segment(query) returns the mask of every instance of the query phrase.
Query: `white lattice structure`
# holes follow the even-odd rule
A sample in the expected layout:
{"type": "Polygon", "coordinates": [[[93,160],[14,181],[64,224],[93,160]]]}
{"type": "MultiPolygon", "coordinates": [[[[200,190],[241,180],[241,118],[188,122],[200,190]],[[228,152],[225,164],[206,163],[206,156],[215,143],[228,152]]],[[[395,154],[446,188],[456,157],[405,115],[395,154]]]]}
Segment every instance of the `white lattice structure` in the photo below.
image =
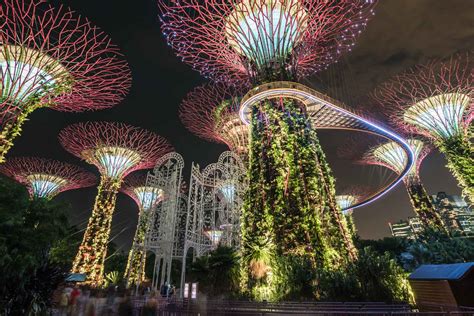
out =
{"type": "Polygon", "coordinates": [[[181,290],[184,284],[186,257],[189,250],[193,251],[193,258],[203,256],[215,248],[219,244],[238,248],[240,244],[240,218],[246,184],[246,169],[240,157],[233,152],[227,151],[221,154],[217,162],[209,165],[201,171],[198,164],[192,164],[189,186],[189,193],[187,207],[186,231],[183,255],[181,282],[181,290]]]}
{"type": "MultiPolygon", "coordinates": [[[[161,190],[163,197],[159,203],[151,209],[151,213],[148,217],[147,231],[144,244],[138,246],[155,254],[155,258],[152,282],[152,286],[155,288],[164,283],[171,281],[171,267],[173,259],[181,259],[183,255],[186,212],[186,203],[187,197],[182,194],[181,190],[183,182],[182,175],[182,170],[184,166],[184,160],[180,154],[173,152],[163,156],[157,162],[154,169],[147,176],[146,186],[157,188],[161,190]]],[[[145,269],[145,261],[142,268],[145,269]]]]}

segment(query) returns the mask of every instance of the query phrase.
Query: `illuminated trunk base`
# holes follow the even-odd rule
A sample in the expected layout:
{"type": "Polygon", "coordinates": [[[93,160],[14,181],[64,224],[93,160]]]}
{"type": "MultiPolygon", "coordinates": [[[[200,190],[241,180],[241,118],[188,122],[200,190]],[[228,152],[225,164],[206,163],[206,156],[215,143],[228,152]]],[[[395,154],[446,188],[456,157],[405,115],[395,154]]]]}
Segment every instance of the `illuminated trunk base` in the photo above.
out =
{"type": "Polygon", "coordinates": [[[115,207],[117,194],[121,184],[120,180],[107,178],[102,175],[92,214],[89,220],[87,228],[75,259],[73,263],[72,273],[83,273],[87,274],[86,283],[92,286],[99,286],[103,284],[104,266],[111,228],[112,218],[115,207]]]}
{"type": "Polygon", "coordinates": [[[419,217],[425,228],[429,228],[437,231],[447,233],[446,227],[445,226],[440,215],[436,211],[427,193],[420,180],[417,176],[415,177],[411,176],[405,181],[405,185],[411,202],[414,210],[418,217],[419,217]]]}
{"type": "Polygon", "coordinates": [[[352,237],[347,227],[346,220],[336,205],[334,181],[315,132],[306,118],[306,114],[293,100],[284,101],[267,101],[255,106],[253,110],[251,144],[249,156],[249,188],[247,192],[242,219],[242,241],[241,288],[246,293],[259,300],[278,300],[282,289],[295,283],[293,275],[297,268],[289,265],[307,265],[311,268],[336,268],[357,257],[352,237]]]}
{"type": "Polygon", "coordinates": [[[458,182],[462,190],[463,196],[467,198],[472,203],[474,203],[474,148],[467,137],[461,136],[437,144],[439,149],[446,157],[448,162],[447,166],[458,182]]]}
{"type": "Polygon", "coordinates": [[[127,281],[127,285],[128,287],[139,284],[144,281],[145,277],[145,272],[144,265],[146,258],[146,254],[142,247],[143,247],[145,240],[146,233],[147,229],[148,217],[149,212],[141,210],[137,227],[132,246],[129,253],[125,274],[125,278],[127,281]]]}

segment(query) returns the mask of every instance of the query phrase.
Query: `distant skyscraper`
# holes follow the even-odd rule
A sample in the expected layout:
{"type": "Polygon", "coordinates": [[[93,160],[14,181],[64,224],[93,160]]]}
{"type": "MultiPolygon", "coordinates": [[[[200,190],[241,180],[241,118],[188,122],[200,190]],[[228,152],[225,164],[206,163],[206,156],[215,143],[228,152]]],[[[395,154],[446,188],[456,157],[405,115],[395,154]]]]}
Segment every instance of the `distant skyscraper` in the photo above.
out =
{"type": "Polygon", "coordinates": [[[457,195],[448,195],[444,192],[440,192],[436,195],[432,195],[431,198],[436,209],[440,214],[447,228],[454,233],[459,233],[467,235],[474,235],[474,212],[463,198],[457,195]]]}
{"type": "MultiPolygon", "coordinates": [[[[430,196],[437,213],[440,215],[447,229],[455,235],[474,235],[474,212],[463,198],[457,195],[448,195],[444,192],[438,192],[438,194],[430,196]]],[[[417,233],[421,232],[421,223],[418,217],[411,217],[406,220],[402,220],[397,223],[389,223],[391,233],[393,237],[399,237],[414,238],[417,233]]]]}

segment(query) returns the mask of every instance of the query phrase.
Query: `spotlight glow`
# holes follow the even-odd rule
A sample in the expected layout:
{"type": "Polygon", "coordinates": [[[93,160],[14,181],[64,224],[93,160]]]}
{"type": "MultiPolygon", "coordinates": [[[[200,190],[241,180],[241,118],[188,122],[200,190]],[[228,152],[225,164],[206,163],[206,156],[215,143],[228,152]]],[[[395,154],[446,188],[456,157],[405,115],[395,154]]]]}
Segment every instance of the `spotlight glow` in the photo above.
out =
{"type": "Polygon", "coordinates": [[[228,16],[226,26],[226,36],[229,43],[238,53],[245,56],[258,64],[263,64],[269,61],[287,56],[298,42],[305,30],[307,22],[307,15],[305,10],[301,1],[288,0],[270,0],[266,1],[252,0],[243,0],[235,6],[234,10],[230,16],[228,16]]]}
{"type": "Polygon", "coordinates": [[[53,175],[47,174],[32,174],[26,177],[30,181],[32,190],[35,197],[45,198],[51,196],[55,196],[58,192],[61,187],[67,184],[67,180],[53,175]]]}
{"type": "Polygon", "coordinates": [[[141,159],[140,155],[135,151],[131,150],[127,148],[119,147],[101,147],[96,150],[95,155],[99,163],[102,167],[105,175],[111,178],[120,178],[130,169],[135,165],[139,163],[141,159]]]}
{"type": "Polygon", "coordinates": [[[406,122],[414,125],[433,135],[435,138],[444,139],[448,139],[463,134],[463,119],[464,113],[470,102],[470,98],[466,95],[458,93],[449,93],[435,96],[425,99],[413,105],[406,110],[403,117],[406,122]]]}

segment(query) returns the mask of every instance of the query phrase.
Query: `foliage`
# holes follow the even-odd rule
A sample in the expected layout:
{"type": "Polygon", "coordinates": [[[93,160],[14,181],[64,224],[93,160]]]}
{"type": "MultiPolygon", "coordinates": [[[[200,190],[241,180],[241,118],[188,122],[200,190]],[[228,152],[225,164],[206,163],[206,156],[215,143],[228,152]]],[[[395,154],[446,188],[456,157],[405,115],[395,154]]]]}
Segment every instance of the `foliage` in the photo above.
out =
{"type": "Polygon", "coordinates": [[[65,214],[65,206],[43,199],[30,200],[27,191],[21,186],[7,179],[0,178],[0,304],[4,314],[26,314],[35,309],[41,309],[50,304],[51,293],[58,283],[64,276],[64,270],[48,262],[49,251],[54,243],[66,236],[68,226],[65,214]]]}
{"type": "Polygon", "coordinates": [[[104,273],[107,274],[114,271],[118,272],[123,276],[125,271],[128,257],[126,253],[117,248],[117,246],[112,242],[108,242],[107,253],[110,255],[105,259],[105,264],[104,273]]]}
{"type": "Polygon", "coordinates": [[[468,137],[463,135],[464,136],[455,137],[447,139],[442,142],[437,142],[437,145],[441,152],[445,154],[448,162],[447,166],[457,180],[464,196],[472,203],[474,203],[474,148],[468,137]]]}
{"type": "Polygon", "coordinates": [[[82,231],[78,230],[77,227],[73,226],[68,231],[68,233],[65,237],[58,240],[53,244],[49,254],[49,260],[52,264],[62,266],[66,271],[70,271],[72,264],[72,260],[75,256],[77,254],[78,248],[82,240],[82,231]]]}
{"type": "Polygon", "coordinates": [[[280,276],[288,280],[283,274],[287,270],[280,267],[277,258],[284,256],[301,257],[303,261],[310,260],[313,266],[342,266],[351,258],[355,258],[355,253],[350,234],[344,217],[338,208],[335,199],[335,183],[315,131],[311,127],[302,108],[295,100],[261,102],[252,109],[251,143],[249,157],[249,185],[243,210],[241,284],[242,291],[260,299],[273,299],[280,276]],[[264,276],[256,271],[265,271],[264,276]]]}
{"type": "Polygon", "coordinates": [[[111,271],[105,275],[105,278],[104,287],[107,287],[106,288],[112,285],[116,286],[117,285],[122,281],[122,274],[117,271],[111,271]]]}
{"type": "Polygon", "coordinates": [[[194,263],[191,264],[190,275],[192,281],[199,282],[199,290],[212,296],[231,296],[232,294],[237,292],[238,286],[237,282],[238,274],[238,258],[233,249],[228,247],[220,246],[208,255],[196,259],[194,263]]]}
{"type": "Polygon", "coordinates": [[[409,242],[405,250],[413,257],[411,260],[407,259],[402,260],[406,269],[412,270],[422,264],[439,264],[456,263],[474,261],[474,239],[458,237],[451,238],[445,234],[435,231],[428,230],[418,236],[417,240],[409,242]]]}

